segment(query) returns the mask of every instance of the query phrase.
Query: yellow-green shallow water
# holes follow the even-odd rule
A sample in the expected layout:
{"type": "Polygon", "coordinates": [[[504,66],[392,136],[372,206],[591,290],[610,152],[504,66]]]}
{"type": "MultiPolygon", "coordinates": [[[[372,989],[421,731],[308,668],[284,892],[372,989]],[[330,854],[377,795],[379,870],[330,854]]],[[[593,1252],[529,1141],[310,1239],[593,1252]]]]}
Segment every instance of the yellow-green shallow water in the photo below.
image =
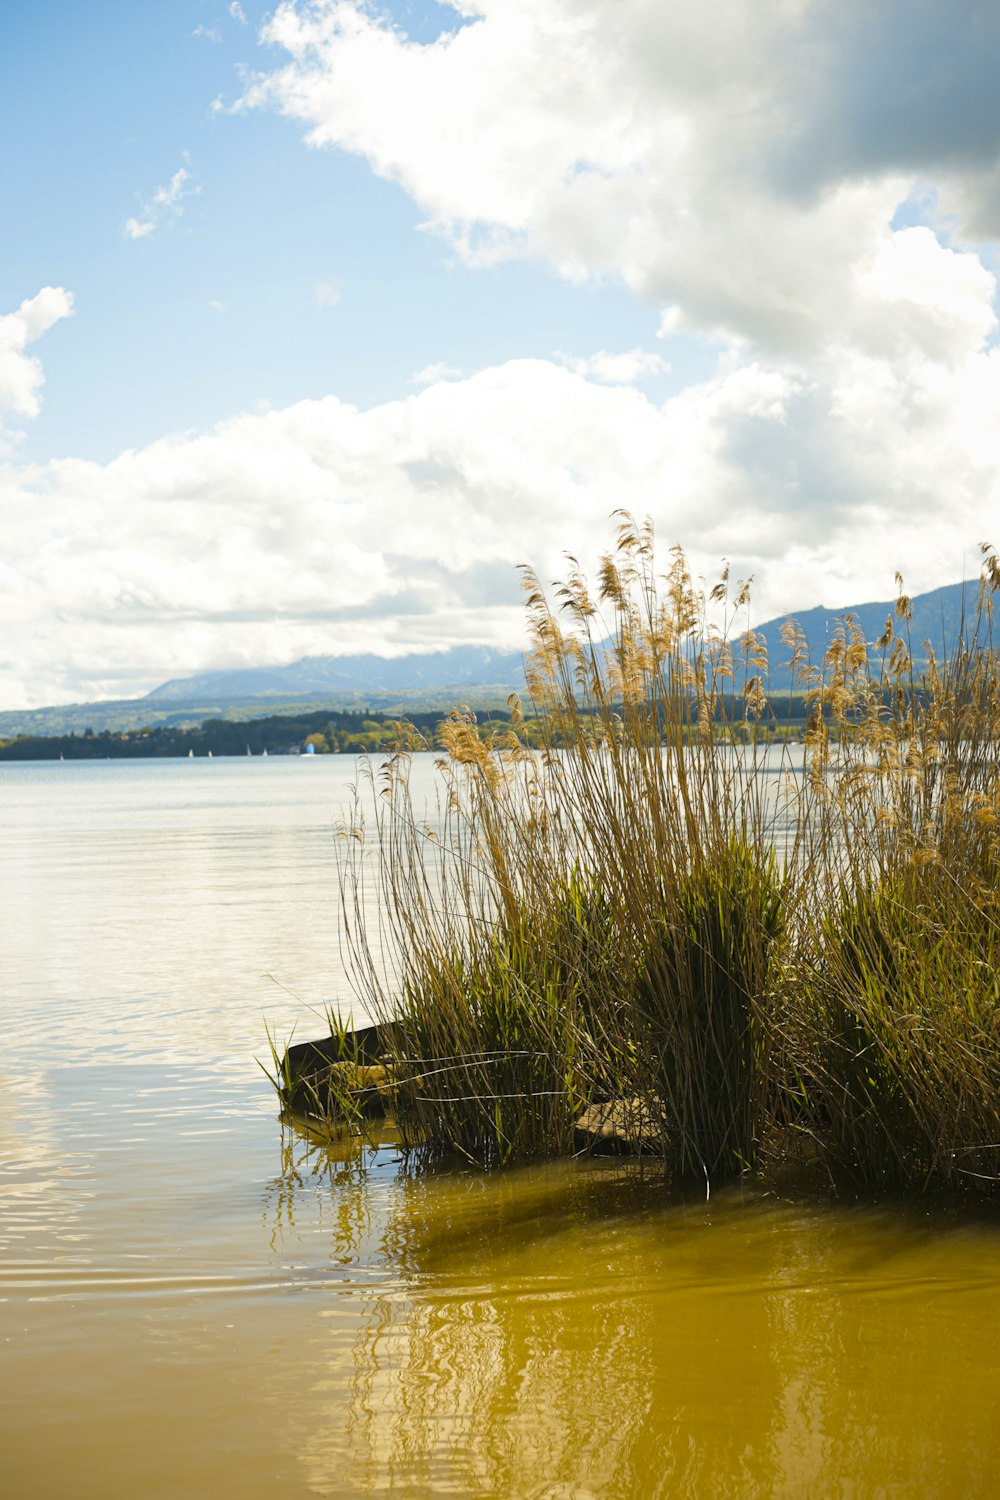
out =
{"type": "Polygon", "coordinates": [[[325,1149],[283,1128],[253,1054],[266,1055],[263,1020],[302,1036],[319,1029],[308,1009],[344,994],[336,957],[332,822],[351,772],[338,762],[312,765],[265,762],[9,769],[0,780],[0,828],[8,856],[0,896],[4,941],[0,970],[5,1046],[0,1065],[0,1495],[14,1497],[240,1497],[381,1494],[535,1496],[959,1496],[1000,1494],[1000,1220],[911,1205],[855,1206],[734,1189],[684,1200],[670,1195],[656,1172],[596,1162],[565,1163],[498,1174],[407,1172],[393,1147],[325,1149]]]}

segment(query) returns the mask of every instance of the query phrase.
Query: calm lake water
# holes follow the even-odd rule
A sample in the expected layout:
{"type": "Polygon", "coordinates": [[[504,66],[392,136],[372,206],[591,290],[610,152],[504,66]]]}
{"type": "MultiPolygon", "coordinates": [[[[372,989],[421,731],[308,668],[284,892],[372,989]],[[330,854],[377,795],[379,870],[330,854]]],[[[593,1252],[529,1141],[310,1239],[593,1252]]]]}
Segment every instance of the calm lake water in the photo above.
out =
{"type": "Polygon", "coordinates": [[[333,1155],[280,1128],[273,1096],[254,1058],[268,1059],[265,1023],[283,1039],[321,1034],[323,1006],[348,998],[338,956],[335,829],[355,770],[347,760],[272,759],[0,766],[0,998],[4,1040],[0,1060],[0,1492],[6,1497],[205,1500],[381,1494],[533,1497],[994,1495],[1000,1492],[1000,1225],[918,1208],[839,1206],[731,1190],[706,1202],[671,1200],[654,1170],[568,1162],[486,1178],[473,1171],[427,1176],[404,1171],[392,1146],[333,1155]]]}

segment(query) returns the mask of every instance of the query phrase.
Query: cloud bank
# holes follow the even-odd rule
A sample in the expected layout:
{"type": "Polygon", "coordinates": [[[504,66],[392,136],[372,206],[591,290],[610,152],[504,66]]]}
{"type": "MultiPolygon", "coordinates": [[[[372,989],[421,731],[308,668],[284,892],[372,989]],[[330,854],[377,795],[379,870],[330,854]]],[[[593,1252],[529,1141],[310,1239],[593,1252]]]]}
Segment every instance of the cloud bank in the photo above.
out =
{"type": "MultiPolygon", "coordinates": [[[[1000,427],[1000,359],[976,334],[991,325],[986,284],[967,285],[959,257],[949,320],[940,311],[897,363],[894,348],[854,353],[824,381],[805,381],[756,362],[723,361],[714,377],[657,405],[635,386],[598,383],[551,360],[517,360],[462,379],[440,380],[406,399],[359,411],[332,396],[261,415],[245,415],[205,433],[168,438],[103,465],[69,459],[37,468],[0,468],[0,500],[11,562],[0,573],[0,639],[20,644],[0,665],[0,701],[8,707],[139,693],[170,677],[210,667],[284,662],[303,655],[368,649],[395,654],[473,640],[511,645],[522,639],[515,564],[530,561],[546,579],[559,576],[569,547],[590,567],[611,539],[610,511],[621,505],[654,517],[662,541],[686,543],[697,568],[713,578],[723,555],[758,578],[756,618],[787,608],[888,596],[897,565],[914,591],[959,577],[1000,502],[994,439],[1000,427]]],[[[920,291],[923,243],[905,230],[900,255],[914,259],[912,297],[920,291]]]]}

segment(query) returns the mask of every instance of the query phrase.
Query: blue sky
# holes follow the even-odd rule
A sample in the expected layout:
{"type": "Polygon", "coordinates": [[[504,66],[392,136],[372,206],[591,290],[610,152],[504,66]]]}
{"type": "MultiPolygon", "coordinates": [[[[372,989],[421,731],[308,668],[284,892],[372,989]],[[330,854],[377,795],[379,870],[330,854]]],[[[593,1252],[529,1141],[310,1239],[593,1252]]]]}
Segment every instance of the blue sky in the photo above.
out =
{"type": "Polygon", "coordinates": [[[664,547],[679,540],[708,577],[725,557],[754,578],[758,614],[889,595],[897,566],[915,592],[975,571],[977,542],[998,538],[996,276],[1000,217],[1000,120],[992,81],[1000,64],[1000,11],[976,0],[767,0],[675,0],[456,0],[447,4],[299,0],[272,8],[217,0],[6,4],[0,23],[0,243],[0,702],[4,707],[139,693],[174,675],[330,652],[424,650],[461,641],[520,644],[515,565],[526,560],[554,578],[568,549],[591,565],[611,540],[610,512],[619,504],[653,517],[664,547]]]}
{"type": "MultiPolygon", "coordinates": [[[[204,426],[243,410],[285,405],[331,392],[365,407],[408,394],[411,374],[438,362],[469,371],[510,358],[589,353],[595,345],[626,348],[655,339],[658,314],[610,279],[583,289],[569,286],[543,264],[520,263],[477,272],[462,267],[440,238],[420,231],[421,212],[401,189],[376,177],[365,163],[344,153],[306,151],[299,129],[269,112],[231,116],[211,107],[239,99],[243,72],[265,67],[274,55],[257,40],[263,7],[246,4],[242,25],[221,0],[37,5],[15,1],[5,9],[5,45],[0,51],[0,106],[6,138],[17,145],[4,156],[4,250],[0,271],[0,309],[9,310],[44,283],[72,287],[77,312],[45,342],[47,389],[43,410],[24,434],[23,457],[41,460],[72,454],[104,461],[174,431],[204,426]],[[144,243],[124,238],[121,227],[182,165],[189,171],[179,217],[168,214],[144,243]]],[[[435,34],[456,18],[442,7],[399,5],[396,14],[419,35],[435,34]]],[[[691,365],[706,359],[692,340],[691,365]]]]}

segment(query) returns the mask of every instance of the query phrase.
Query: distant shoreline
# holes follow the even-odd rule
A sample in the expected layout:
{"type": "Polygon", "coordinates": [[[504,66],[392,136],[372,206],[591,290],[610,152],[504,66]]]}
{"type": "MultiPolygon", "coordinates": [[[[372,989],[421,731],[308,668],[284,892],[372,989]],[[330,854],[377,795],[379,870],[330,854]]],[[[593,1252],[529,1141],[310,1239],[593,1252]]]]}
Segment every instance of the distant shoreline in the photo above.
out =
{"type": "MultiPolygon", "coordinates": [[[[403,720],[417,735],[409,734],[409,749],[421,748],[418,737],[426,739],[426,748],[432,748],[442,711],[436,710],[400,715],[322,710],[302,714],[274,715],[245,721],[210,718],[196,727],[153,726],[120,731],[86,729],[81,733],[49,735],[26,734],[0,741],[0,762],[34,761],[232,757],[314,754],[360,754],[387,749],[400,742],[400,724],[403,720]]],[[[509,712],[484,708],[483,720],[509,721],[509,712]]]]}

